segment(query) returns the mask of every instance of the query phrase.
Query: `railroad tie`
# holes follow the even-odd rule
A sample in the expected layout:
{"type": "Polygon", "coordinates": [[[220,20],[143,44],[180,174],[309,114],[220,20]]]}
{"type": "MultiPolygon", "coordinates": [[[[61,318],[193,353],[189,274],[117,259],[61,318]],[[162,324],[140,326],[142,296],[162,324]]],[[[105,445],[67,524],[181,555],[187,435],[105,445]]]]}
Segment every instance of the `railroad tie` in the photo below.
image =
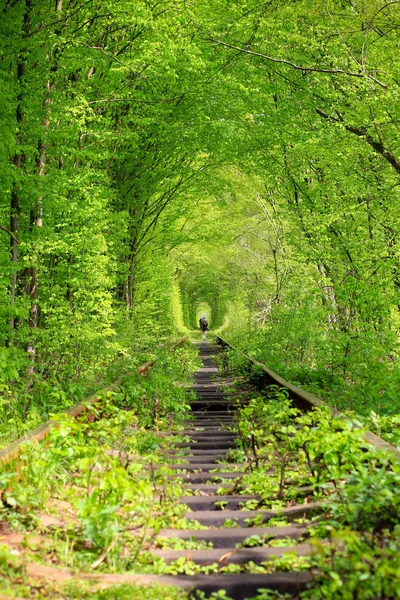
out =
{"type": "MultiPolygon", "coordinates": [[[[195,400],[190,401],[192,414],[187,422],[183,433],[189,441],[176,444],[179,452],[173,457],[181,462],[168,465],[184,483],[187,494],[180,499],[187,506],[186,519],[197,521],[208,529],[165,529],[158,532],[159,537],[201,541],[211,545],[205,549],[178,550],[164,549],[150,551],[153,555],[164,559],[167,564],[183,557],[201,566],[216,564],[221,568],[230,564],[243,565],[250,562],[257,564],[278,558],[288,551],[307,556],[313,552],[312,547],[305,542],[292,547],[236,547],[253,535],[265,536],[269,539],[300,539],[306,532],[306,524],[290,524],[284,527],[259,526],[278,516],[284,516],[289,521],[296,518],[303,518],[317,509],[317,504],[291,506],[280,511],[259,509],[255,510],[242,509],[245,502],[251,500],[258,501],[260,496],[231,493],[220,496],[217,492],[222,487],[234,487],[235,481],[243,475],[247,465],[227,462],[226,455],[235,446],[234,413],[238,394],[223,392],[224,379],[220,377],[213,356],[219,352],[218,347],[203,340],[200,344],[200,355],[203,365],[194,376],[195,400]],[[250,527],[248,523],[255,519],[258,527],[250,527]],[[227,521],[232,524],[234,528],[226,528],[227,521]]],[[[311,579],[308,572],[265,573],[218,573],[190,576],[182,575],[168,576],[168,580],[184,588],[201,590],[207,595],[222,589],[234,600],[243,600],[257,594],[257,589],[266,588],[295,596],[311,579]]]]}

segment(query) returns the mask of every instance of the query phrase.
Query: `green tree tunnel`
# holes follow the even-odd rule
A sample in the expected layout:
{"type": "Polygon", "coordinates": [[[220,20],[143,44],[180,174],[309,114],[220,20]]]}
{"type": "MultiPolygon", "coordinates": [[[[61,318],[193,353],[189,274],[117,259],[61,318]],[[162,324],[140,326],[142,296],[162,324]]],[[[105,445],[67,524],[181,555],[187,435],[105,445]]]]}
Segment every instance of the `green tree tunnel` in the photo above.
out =
{"type": "MultiPolygon", "coordinates": [[[[49,408],[56,387],[63,404],[90,389],[124,355],[136,360],[142,353],[184,331],[196,332],[199,313],[207,310],[212,332],[217,331],[298,383],[342,406],[385,413],[398,410],[398,342],[400,297],[399,260],[400,219],[398,133],[400,123],[398,29],[399,3],[380,0],[272,2],[268,3],[200,0],[194,3],[140,0],[89,2],[5,0],[0,4],[1,147],[0,151],[0,381],[21,422],[38,422],[49,408]]],[[[1,427],[7,430],[7,414],[1,427]]]]}

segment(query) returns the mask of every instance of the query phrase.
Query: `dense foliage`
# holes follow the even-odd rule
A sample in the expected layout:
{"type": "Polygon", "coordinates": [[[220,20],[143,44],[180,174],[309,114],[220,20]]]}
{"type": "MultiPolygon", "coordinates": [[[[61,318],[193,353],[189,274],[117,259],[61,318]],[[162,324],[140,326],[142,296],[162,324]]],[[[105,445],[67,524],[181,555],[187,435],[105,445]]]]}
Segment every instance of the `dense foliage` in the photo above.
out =
{"type": "MultiPolygon", "coordinates": [[[[259,494],[265,507],[284,505],[294,499],[299,503],[312,491],[311,501],[320,500],[326,514],[307,527],[311,541],[314,536],[330,543],[313,540],[317,551],[314,557],[305,561],[302,568],[313,566],[314,580],[309,589],[299,596],[304,599],[340,599],[397,598],[400,589],[399,570],[399,551],[400,547],[398,505],[400,477],[398,459],[391,460],[390,456],[363,442],[359,431],[354,431],[349,422],[333,417],[329,408],[321,407],[302,415],[291,403],[283,392],[271,386],[262,396],[253,398],[248,405],[239,409],[237,417],[242,447],[234,451],[234,458],[240,462],[246,457],[249,465],[247,472],[238,485],[240,489],[259,494]]],[[[266,541],[254,536],[247,541],[254,545],[264,545],[266,541]]]]}
{"type": "Polygon", "coordinates": [[[358,410],[373,407],[377,412],[397,410],[399,271],[398,246],[400,161],[397,157],[399,109],[398,3],[381,0],[275,1],[184,2],[53,0],[3,0],[0,4],[1,143],[0,148],[0,373],[5,419],[36,420],[45,414],[55,390],[72,400],[103,380],[104,370],[122,355],[130,356],[179,330],[195,326],[200,312],[206,312],[213,327],[223,327],[231,337],[298,382],[358,410]]]}
{"type": "Polygon", "coordinates": [[[184,145],[176,106],[199,77],[194,46],[184,44],[188,33],[178,11],[149,2],[128,2],[66,2],[61,1],[0,2],[0,37],[1,119],[2,129],[0,183],[1,187],[0,314],[0,371],[3,430],[11,420],[32,424],[63,405],[69,404],[107,379],[106,368],[115,373],[121,359],[137,364],[143,357],[142,351],[171,337],[173,314],[179,302],[165,250],[169,220],[160,225],[160,215],[198,173],[204,162],[190,140],[184,145]]]}
{"type": "Polygon", "coordinates": [[[399,212],[398,181],[400,165],[397,155],[399,114],[398,87],[399,59],[397,54],[399,11],[397,3],[367,1],[240,3],[196,3],[193,14],[213,57],[221,66],[217,94],[225,109],[231,107],[229,124],[232,154],[218,172],[222,188],[209,190],[200,241],[177,249],[178,260],[184,262],[183,299],[190,302],[194,296],[191,290],[204,289],[203,297],[213,306],[215,286],[226,319],[220,332],[289,378],[345,407],[361,412],[391,413],[399,410],[398,331],[399,323],[398,246],[399,212]]]}

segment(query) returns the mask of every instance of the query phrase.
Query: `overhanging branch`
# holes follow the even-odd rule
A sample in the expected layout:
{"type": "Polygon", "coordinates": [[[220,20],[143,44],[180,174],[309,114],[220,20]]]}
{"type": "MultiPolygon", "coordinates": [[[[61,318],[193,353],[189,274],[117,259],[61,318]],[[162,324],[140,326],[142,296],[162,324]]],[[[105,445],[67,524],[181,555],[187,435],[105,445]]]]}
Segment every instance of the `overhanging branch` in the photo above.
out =
{"type": "Polygon", "coordinates": [[[382,142],[376,140],[370,135],[365,127],[358,127],[348,124],[344,124],[341,116],[337,117],[330,115],[321,109],[317,108],[316,109],[317,114],[330,121],[335,122],[343,123],[343,127],[348,131],[353,134],[364,139],[372,147],[376,153],[380,154],[385,160],[391,164],[396,171],[400,174],[400,161],[390,152],[387,149],[382,142]]]}
{"type": "Polygon", "coordinates": [[[359,78],[367,77],[382,87],[387,89],[387,85],[377,79],[369,73],[348,71],[341,69],[325,69],[317,67],[311,67],[299,65],[285,59],[281,59],[269,56],[262,53],[253,51],[246,48],[242,48],[211,37],[209,37],[208,40],[233,50],[262,58],[263,59],[275,63],[279,63],[287,65],[296,70],[312,73],[311,72],[338,75],[342,75],[359,78]]]}
{"type": "Polygon", "coordinates": [[[0,229],[2,230],[9,235],[16,244],[20,244],[19,240],[14,236],[14,234],[4,227],[5,226],[0,225],[0,229]]]}

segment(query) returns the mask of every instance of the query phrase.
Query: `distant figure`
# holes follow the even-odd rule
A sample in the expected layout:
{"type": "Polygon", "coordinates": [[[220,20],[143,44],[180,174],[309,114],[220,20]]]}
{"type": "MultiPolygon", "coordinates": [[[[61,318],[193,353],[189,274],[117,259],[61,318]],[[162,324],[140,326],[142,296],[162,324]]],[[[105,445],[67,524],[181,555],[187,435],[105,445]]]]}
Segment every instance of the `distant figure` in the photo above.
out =
{"type": "Polygon", "coordinates": [[[203,334],[207,331],[208,327],[208,323],[205,317],[203,316],[199,319],[199,323],[200,329],[201,330],[203,334]]]}

